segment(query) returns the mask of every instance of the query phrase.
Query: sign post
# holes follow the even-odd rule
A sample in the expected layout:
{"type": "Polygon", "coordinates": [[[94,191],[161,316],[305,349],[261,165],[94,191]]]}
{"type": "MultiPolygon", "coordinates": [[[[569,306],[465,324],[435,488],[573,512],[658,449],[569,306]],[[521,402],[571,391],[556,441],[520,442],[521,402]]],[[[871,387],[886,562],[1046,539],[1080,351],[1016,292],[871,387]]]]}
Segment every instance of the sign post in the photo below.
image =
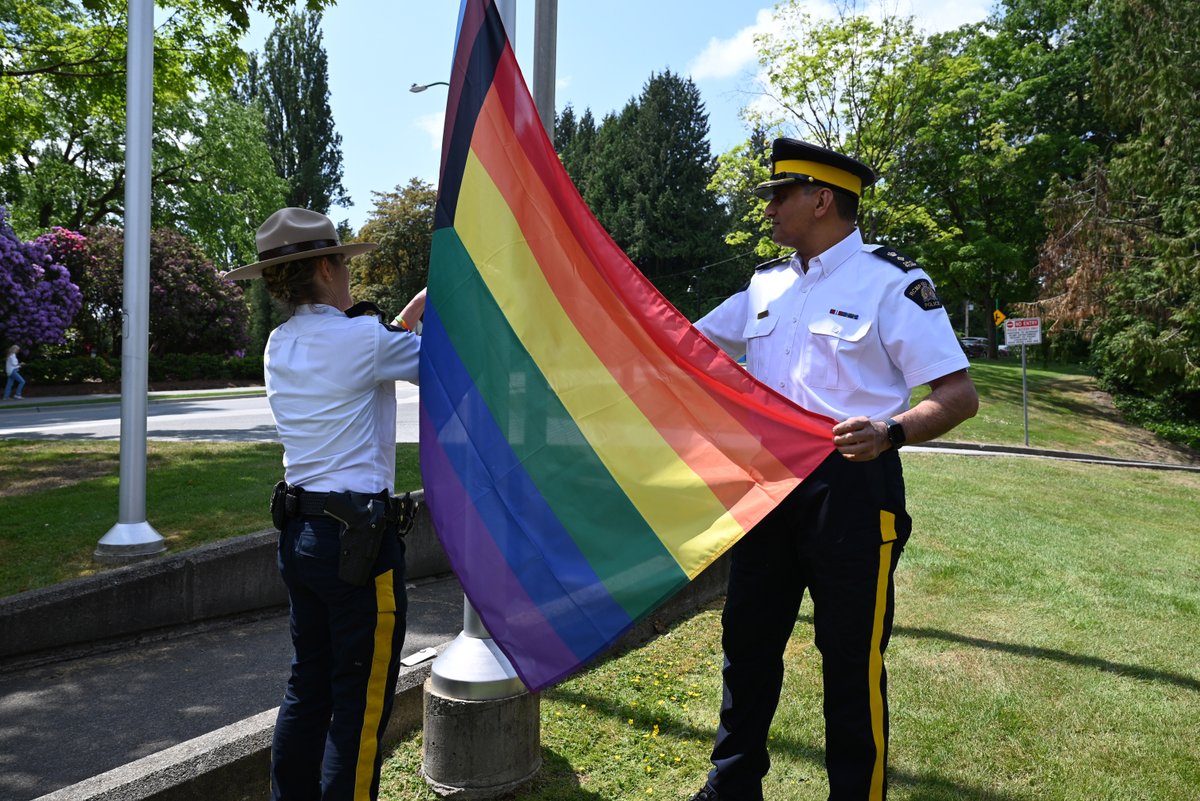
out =
{"type": "Polygon", "coordinates": [[[1029,446],[1028,399],[1026,365],[1026,352],[1025,345],[1030,344],[1040,344],[1041,340],[1040,318],[1009,318],[1003,320],[1005,335],[1005,344],[1010,347],[1020,345],[1021,350],[1022,384],[1025,446],[1029,446]]]}

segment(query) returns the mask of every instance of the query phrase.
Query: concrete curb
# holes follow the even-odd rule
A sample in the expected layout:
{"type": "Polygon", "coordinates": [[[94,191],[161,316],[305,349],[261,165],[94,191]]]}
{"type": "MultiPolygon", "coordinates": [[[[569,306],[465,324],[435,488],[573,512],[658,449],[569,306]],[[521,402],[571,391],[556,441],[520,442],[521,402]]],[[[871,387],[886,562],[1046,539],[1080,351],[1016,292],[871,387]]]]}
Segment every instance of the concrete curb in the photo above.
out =
{"type": "MultiPolygon", "coordinates": [[[[42,796],[35,801],[134,801],[142,799],[161,801],[256,801],[269,795],[270,752],[277,707],[83,781],[42,796]]],[[[422,686],[429,674],[430,662],[401,670],[393,712],[384,738],[385,746],[389,748],[422,723],[422,686]]]]}

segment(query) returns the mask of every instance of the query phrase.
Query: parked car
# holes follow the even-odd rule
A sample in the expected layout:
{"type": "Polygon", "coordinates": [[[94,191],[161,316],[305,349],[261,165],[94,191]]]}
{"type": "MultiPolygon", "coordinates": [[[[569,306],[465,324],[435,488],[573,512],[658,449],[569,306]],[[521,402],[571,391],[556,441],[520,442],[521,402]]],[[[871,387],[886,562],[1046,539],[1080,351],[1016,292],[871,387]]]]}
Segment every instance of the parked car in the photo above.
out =
{"type": "Polygon", "coordinates": [[[988,353],[988,339],[983,337],[959,337],[960,346],[968,357],[973,358],[986,357],[988,353]]]}

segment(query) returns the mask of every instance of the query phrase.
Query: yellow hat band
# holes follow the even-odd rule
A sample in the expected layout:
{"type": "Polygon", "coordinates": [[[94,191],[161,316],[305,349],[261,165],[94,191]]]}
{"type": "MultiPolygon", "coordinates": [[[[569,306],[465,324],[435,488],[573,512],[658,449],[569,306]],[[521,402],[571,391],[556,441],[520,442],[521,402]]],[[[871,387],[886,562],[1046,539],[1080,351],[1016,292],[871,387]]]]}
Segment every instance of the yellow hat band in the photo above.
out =
{"type": "Polygon", "coordinates": [[[816,180],[836,186],[851,192],[857,196],[861,196],[862,188],[862,179],[852,173],[823,163],[805,160],[783,160],[774,163],[773,167],[774,173],[797,173],[810,176],[816,180]]]}

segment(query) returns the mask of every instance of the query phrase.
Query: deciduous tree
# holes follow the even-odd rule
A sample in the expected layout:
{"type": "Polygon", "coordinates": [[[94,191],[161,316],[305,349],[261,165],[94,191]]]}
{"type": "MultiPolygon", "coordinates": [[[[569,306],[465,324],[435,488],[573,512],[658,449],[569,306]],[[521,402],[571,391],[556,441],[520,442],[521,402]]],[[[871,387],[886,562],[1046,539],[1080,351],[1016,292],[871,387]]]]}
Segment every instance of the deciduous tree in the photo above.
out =
{"type": "Polygon", "coordinates": [[[355,300],[369,300],[376,303],[389,315],[398,314],[411,297],[427,284],[437,190],[420,179],[413,178],[407,185],[385,193],[373,192],[375,207],[369,214],[369,220],[358,233],[357,240],[376,242],[380,247],[376,250],[351,259],[352,294],[355,300]]]}

